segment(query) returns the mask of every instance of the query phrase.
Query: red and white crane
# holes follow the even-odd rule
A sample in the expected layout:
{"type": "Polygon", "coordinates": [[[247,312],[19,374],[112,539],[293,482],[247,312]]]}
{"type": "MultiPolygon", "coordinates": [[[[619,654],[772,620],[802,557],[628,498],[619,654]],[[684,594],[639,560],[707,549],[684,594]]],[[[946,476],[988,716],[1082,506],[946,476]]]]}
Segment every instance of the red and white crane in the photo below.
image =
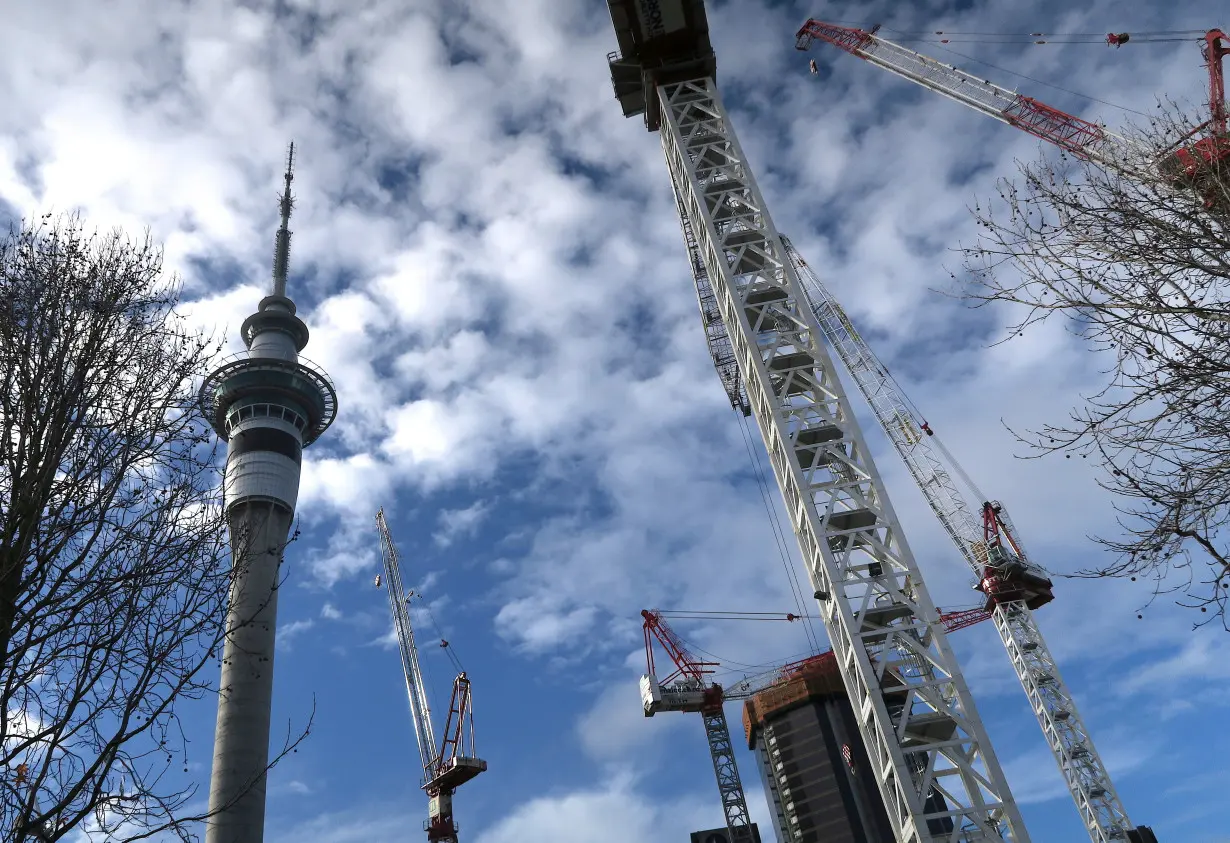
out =
{"type": "MultiPolygon", "coordinates": [[[[810,19],[796,32],[796,48],[805,51],[818,39],[866,61],[1007,124],[1012,125],[1075,154],[1111,168],[1140,173],[1143,156],[1157,151],[1136,152],[1126,140],[1096,123],[1085,120],[878,36],[878,25],[869,31],[810,19]]],[[[1230,146],[1222,59],[1230,50],[1225,32],[1215,28],[1201,34],[1202,52],[1209,78],[1209,118],[1167,148],[1151,164],[1177,187],[1194,189],[1203,196],[1206,206],[1225,203],[1227,197],[1207,188],[1213,184],[1225,185],[1230,178],[1230,146]],[[1207,134],[1190,144],[1186,141],[1207,129],[1207,134]]],[[[1129,43],[1130,34],[1108,34],[1107,43],[1118,46],[1129,43]]]]}
{"type": "Polygon", "coordinates": [[[751,410],[761,432],[818,605],[897,843],[966,843],[1029,839],[1017,806],[913,556],[822,337],[822,333],[734,131],[715,82],[716,67],[703,0],[607,0],[620,51],[608,57],[616,97],[626,117],[643,113],[647,129],[658,132],[674,191],[696,248],[751,410]]]}
{"type": "Polygon", "coordinates": [[[701,661],[693,656],[657,610],[641,610],[648,672],[639,680],[644,713],[647,718],[661,711],[698,712],[702,715],[728,832],[730,843],[753,843],[750,816],[736,762],[728,725],[723,708],[724,696],[722,687],[706,679],[717,663],[701,661]],[[674,667],[674,671],[660,681],[656,673],[653,644],[655,640],[664,648],[674,667]]]}
{"type": "MultiPolygon", "coordinates": [[[[409,602],[413,594],[405,591],[402,582],[398,553],[381,509],[376,515],[383,560],[383,578],[388,594],[403,666],[412,716],[423,772],[421,783],[429,798],[429,817],[424,826],[429,843],[457,843],[457,827],[453,817],[452,798],[457,787],[485,771],[488,763],[475,755],[470,681],[463,670],[454,679],[448,714],[444,725],[442,742],[437,747],[430,708],[410,618],[409,602]]],[[[376,586],[381,585],[381,576],[376,577],[376,586]]]]}

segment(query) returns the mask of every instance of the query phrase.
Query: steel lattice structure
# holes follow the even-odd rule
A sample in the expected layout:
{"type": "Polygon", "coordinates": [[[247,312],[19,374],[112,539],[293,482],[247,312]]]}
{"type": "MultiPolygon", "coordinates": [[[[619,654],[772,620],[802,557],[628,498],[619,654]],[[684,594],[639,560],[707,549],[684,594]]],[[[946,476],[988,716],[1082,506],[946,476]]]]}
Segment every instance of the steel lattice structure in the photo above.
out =
{"type": "MultiPolygon", "coordinates": [[[[424,826],[429,843],[457,843],[457,827],[453,814],[453,796],[457,787],[485,771],[488,763],[475,755],[470,681],[463,670],[455,678],[441,743],[437,747],[430,709],[409,612],[409,594],[405,591],[402,581],[398,551],[391,535],[382,508],[375,517],[381,542],[384,576],[395,626],[423,773],[422,786],[429,798],[429,816],[424,826]]],[[[381,585],[379,575],[375,585],[381,585]]]]}
{"type": "Polygon", "coordinates": [[[981,78],[863,30],[840,26],[812,19],[805,23],[796,35],[796,48],[806,50],[815,39],[823,40],[845,51],[1000,121],[1016,127],[1078,155],[1109,165],[1118,165],[1117,152],[1126,147],[1126,141],[1099,125],[1074,116],[1034,99],[1001,87],[981,78]]]}
{"type": "Polygon", "coordinates": [[[739,374],[738,366],[724,322],[689,220],[683,206],[682,198],[676,189],[675,196],[676,206],[697,294],[697,298],[710,355],[731,405],[745,416],[749,416],[751,411],[746,392],[739,374]]]}
{"type": "Polygon", "coordinates": [[[1106,843],[1123,840],[1133,826],[1126,812],[1023,594],[1006,582],[995,562],[1010,551],[1001,544],[994,560],[989,554],[988,518],[995,518],[1010,538],[1014,559],[1030,564],[1001,506],[984,504],[984,524],[978,524],[947,469],[946,462],[932,446],[931,430],[917,419],[902,391],[848,318],[838,302],[785,237],[783,242],[826,336],[867,401],[933,511],[988,594],[992,619],[1093,842],[1106,843]]]}
{"type": "Polygon", "coordinates": [[[408,598],[402,582],[398,552],[392,538],[382,508],[376,515],[377,527],[380,535],[384,577],[401,656],[415,733],[425,778],[430,775],[437,757],[436,743],[427,693],[425,688],[409,612],[408,598]]]}
{"type": "Polygon", "coordinates": [[[728,830],[731,832],[731,843],[752,843],[751,821],[735,759],[728,723],[720,703],[716,709],[702,712],[705,729],[728,830]]]}
{"type": "Polygon", "coordinates": [[[942,629],[932,623],[937,616],[821,338],[820,330],[740,148],[712,78],[696,78],[655,86],[661,140],[671,175],[708,276],[812,582],[820,601],[820,609],[899,843],[920,841],[1028,840],[1024,825],[942,629]]]}

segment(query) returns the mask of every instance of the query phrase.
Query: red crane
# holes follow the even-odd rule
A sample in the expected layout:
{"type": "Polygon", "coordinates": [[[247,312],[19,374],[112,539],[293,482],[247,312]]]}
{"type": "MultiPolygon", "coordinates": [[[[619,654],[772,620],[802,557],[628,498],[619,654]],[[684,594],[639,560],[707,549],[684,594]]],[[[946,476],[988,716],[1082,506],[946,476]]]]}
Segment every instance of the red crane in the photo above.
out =
{"type": "MultiPolygon", "coordinates": [[[[818,39],[880,67],[1056,145],[1076,155],[1121,170],[1132,170],[1132,157],[1125,141],[1101,126],[1005,88],[878,36],[879,25],[868,31],[810,19],[796,32],[796,49],[807,50],[818,39]]],[[[1201,194],[1207,207],[1215,203],[1209,187],[1214,182],[1224,183],[1230,175],[1230,138],[1227,134],[1223,57],[1229,52],[1228,37],[1221,29],[1211,29],[1202,35],[1202,53],[1209,77],[1209,119],[1175,141],[1153,165],[1175,186],[1193,189],[1201,194]],[[1206,135],[1187,145],[1187,141],[1203,131],[1206,135]]],[[[1122,46],[1132,37],[1129,33],[1112,34],[1105,39],[1109,45],[1122,46]]]]}
{"type": "Polygon", "coordinates": [[[651,717],[659,711],[675,711],[698,712],[702,715],[731,843],[753,843],[750,817],[736,763],[728,725],[723,709],[724,695],[721,686],[707,680],[717,663],[700,661],[692,655],[657,610],[642,610],[648,672],[640,681],[644,716],[651,717]],[[663,647],[676,669],[660,682],[656,676],[653,644],[655,640],[663,647]]]}

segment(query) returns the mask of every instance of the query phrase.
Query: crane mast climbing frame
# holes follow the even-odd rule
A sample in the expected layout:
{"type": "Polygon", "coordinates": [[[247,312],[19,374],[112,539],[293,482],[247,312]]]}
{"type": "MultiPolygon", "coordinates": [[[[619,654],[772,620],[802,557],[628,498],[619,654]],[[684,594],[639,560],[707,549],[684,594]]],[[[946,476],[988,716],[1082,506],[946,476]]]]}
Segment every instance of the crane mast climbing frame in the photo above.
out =
{"type": "MultiPolygon", "coordinates": [[[[977,523],[946,467],[946,462],[931,445],[933,432],[914,412],[902,391],[845,314],[836,298],[813,272],[787,238],[782,242],[801,280],[823,330],[939,520],[974,573],[1002,641],[1093,843],[1111,843],[1124,840],[1132,825],[1031,611],[1051,599],[1050,583],[1036,566],[1029,562],[1000,504],[988,501],[982,505],[982,524],[977,523]]],[[[951,457],[947,462],[960,471],[951,457]]]]}
{"type": "Polygon", "coordinates": [[[943,630],[933,623],[937,616],[822,340],[821,333],[733,131],[706,62],[712,63],[700,3],[659,4],[662,17],[651,26],[628,0],[608,0],[623,53],[611,57],[612,77],[625,114],[645,113],[648,128],[658,128],[670,175],[700,256],[785,502],[885,805],[899,843],[1029,840],[1023,823],[943,630]],[[680,37],[665,30],[667,19],[684,20],[690,13],[694,25],[680,37]],[[685,56],[655,49],[654,42],[684,44],[685,56]]]}

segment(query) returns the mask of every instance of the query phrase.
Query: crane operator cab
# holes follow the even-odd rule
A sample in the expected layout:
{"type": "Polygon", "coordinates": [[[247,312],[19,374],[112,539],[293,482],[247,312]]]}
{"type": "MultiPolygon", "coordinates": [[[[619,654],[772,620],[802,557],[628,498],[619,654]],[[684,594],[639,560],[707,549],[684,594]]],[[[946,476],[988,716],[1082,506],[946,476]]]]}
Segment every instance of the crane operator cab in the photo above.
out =
{"type": "Polygon", "coordinates": [[[1053,583],[1042,569],[1027,560],[1014,539],[1003,506],[997,502],[985,502],[983,507],[986,560],[983,575],[976,588],[986,595],[985,609],[990,612],[999,603],[1024,601],[1030,609],[1036,609],[1053,600],[1053,583]]]}

